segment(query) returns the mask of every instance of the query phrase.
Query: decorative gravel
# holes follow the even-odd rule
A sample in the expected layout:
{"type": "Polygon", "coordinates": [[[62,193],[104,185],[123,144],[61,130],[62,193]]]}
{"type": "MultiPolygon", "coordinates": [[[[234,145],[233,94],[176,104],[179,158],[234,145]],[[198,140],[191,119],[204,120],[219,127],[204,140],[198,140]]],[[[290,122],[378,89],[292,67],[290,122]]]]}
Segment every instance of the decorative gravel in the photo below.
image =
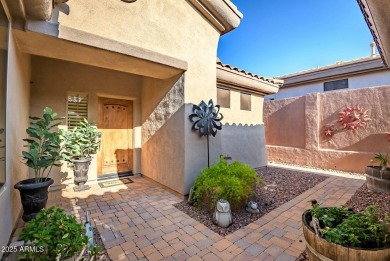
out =
{"type": "Polygon", "coordinates": [[[357,212],[363,212],[367,206],[373,205],[377,205],[380,216],[383,220],[385,218],[386,214],[390,214],[390,193],[380,192],[374,192],[367,189],[366,183],[360,187],[346,204],[350,208],[357,212]]]}
{"type": "Polygon", "coordinates": [[[260,184],[256,185],[256,196],[255,200],[258,204],[260,212],[256,214],[252,214],[247,212],[243,209],[236,211],[232,213],[233,219],[233,224],[227,228],[222,228],[213,224],[212,219],[212,212],[207,210],[200,210],[188,204],[187,201],[183,201],[174,205],[178,209],[184,212],[196,220],[197,220],[215,232],[223,236],[227,235],[241,228],[258,219],[269,212],[294,198],[323,181],[328,177],[316,174],[304,173],[297,171],[270,167],[266,167],[257,170],[258,177],[260,177],[264,180],[264,184],[260,184]]]}
{"type": "MultiPolygon", "coordinates": [[[[390,213],[390,193],[380,192],[375,192],[368,190],[366,184],[367,183],[363,184],[347,202],[346,205],[352,209],[357,212],[363,212],[367,206],[373,205],[377,205],[379,214],[381,219],[384,219],[386,215],[390,213]]],[[[307,261],[308,259],[306,251],[304,251],[297,259],[297,261],[307,261]]]]}

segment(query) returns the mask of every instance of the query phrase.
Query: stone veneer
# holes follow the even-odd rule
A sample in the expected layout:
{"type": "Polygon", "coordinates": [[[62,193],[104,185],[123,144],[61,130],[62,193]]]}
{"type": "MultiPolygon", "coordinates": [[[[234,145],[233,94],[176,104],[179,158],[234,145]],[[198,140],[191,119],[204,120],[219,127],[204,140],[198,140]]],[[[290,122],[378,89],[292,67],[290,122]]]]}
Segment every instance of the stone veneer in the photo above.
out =
{"type": "Polygon", "coordinates": [[[145,122],[142,126],[142,145],[146,143],[167,121],[173,114],[177,112],[179,108],[181,108],[184,103],[184,76],[181,76],[160,102],[149,116],[145,122]]]}

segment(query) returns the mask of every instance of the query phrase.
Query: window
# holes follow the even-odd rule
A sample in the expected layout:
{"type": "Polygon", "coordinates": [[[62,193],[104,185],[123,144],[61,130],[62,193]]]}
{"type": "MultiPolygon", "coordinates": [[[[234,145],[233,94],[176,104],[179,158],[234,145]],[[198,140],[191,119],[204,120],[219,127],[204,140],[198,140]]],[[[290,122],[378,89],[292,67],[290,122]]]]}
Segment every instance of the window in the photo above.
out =
{"type": "Polygon", "coordinates": [[[7,67],[8,45],[9,25],[9,21],[7,15],[3,6],[0,1],[0,188],[5,184],[6,180],[6,101],[7,79],[7,67]]]}
{"type": "Polygon", "coordinates": [[[240,93],[240,109],[243,110],[251,111],[251,96],[250,94],[240,93]]]}
{"type": "Polygon", "coordinates": [[[67,125],[69,130],[72,129],[77,126],[79,122],[80,122],[84,119],[88,119],[88,98],[87,94],[74,93],[70,93],[69,95],[68,93],[67,104],[67,125]]]}
{"type": "Polygon", "coordinates": [[[222,107],[226,108],[230,108],[230,90],[225,89],[221,88],[217,88],[217,104],[218,104],[222,107]]]}
{"type": "Polygon", "coordinates": [[[335,90],[344,89],[348,88],[348,79],[341,79],[343,80],[338,80],[329,82],[325,82],[324,85],[324,91],[330,91],[335,90]]]}

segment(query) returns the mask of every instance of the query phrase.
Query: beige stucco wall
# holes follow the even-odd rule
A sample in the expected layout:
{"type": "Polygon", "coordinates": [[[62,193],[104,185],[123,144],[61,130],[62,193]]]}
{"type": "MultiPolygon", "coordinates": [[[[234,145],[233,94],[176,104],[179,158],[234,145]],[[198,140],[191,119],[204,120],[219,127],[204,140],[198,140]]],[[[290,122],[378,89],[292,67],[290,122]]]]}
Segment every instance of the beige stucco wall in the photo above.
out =
{"type": "MultiPolygon", "coordinates": [[[[9,50],[7,75],[8,79],[7,102],[7,113],[6,117],[7,130],[6,153],[7,157],[6,162],[6,170],[7,176],[6,181],[6,185],[0,189],[0,209],[3,209],[0,220],[0,245],[3,246],[7,245],[10,236],[14,225],[15,225],[21,210],[21,206],[19,192],[13,188],[14,184],[28,177],[28,170],[26,166],[21,163],[21,155],[24,143],[21,139],[26,138],[25,130],[28,126],[29,97],[30,91],[29,80],[30,82],[30,56],[20,52],[11,33],[9,50]]],[[[2,256],[3,252],[0,252],[0,257],[2,256]]]]}
{"type": "Polygon", "coordinates": [[[283,162],[325,168],[364,173],[364,167],[370,164],[370,160],[376,152],[388,153],[389,149],[388,137],[384,133],[390,131],[390,125],[387,119],[390,117],[390,106],[386,100],[390,93],[390,85],[381,87],[374,87],[320,94],[316,93],[308,94],[301,98],[295,99],[280,100],[269,101],[265,102],[265,118],[274,119],[271,121],[265,120],[266,124],[271,123],[266,128],[267,150],[270,161],[283,162]],[[342,129],[338,121],[339,113],[345,106],[353,106],[357,104],[367,110],[371,120],[365,129],[359,129],[355,132],[342,129]],[[280,117],[280,122],[277,122],[278,117],[273,117],[281,111],[288,111],[292,120],[300,125],[289,124],[288,131],[282,133],[279,128],[288,128],[283,121],[284,117],[280,117]],[[304,133],[304,146],[295,146],[294,140],[304,133]],[[323,134],[328,127],[333,127],[334,133],[332,137],[327,137],[323,134]],[[293,104],[298,101],[304,102],[304,113],[293,104]],[[274,143],[268,143],[268,139],[274,143]]]}
{"type": "MultiPolygon", "coordinates": [[[[42,111],[46,106],[51,108],[61,116],[66,116],[66,105],[68,92],[79,92],[88,94],[88,121],[97,123],[97,113],[98,97],[107,97],[133,100],[133,125],[134,131],[133,142],[135,151],[133,159],[134,173],[141,173],[140,158],[140,143],[141,135],[139,129],[141,125],[141,97],[142,77],[130,74],[89,66],[57,60],[35,56],[32,56],[32,87],[30,109],[31,115],[42,115],[42,111]]],[[[72,172],[67,172],[67,168],[53,169],[51,177],[55,179],[55,185],[59,185],[62,179],[63,184],[73,184],[73,178],[72,172]]],[[[89,177],[89,183],[97,179],[97,163],[95,158],[90,166],[89,177]]],[[[62,128],[66,128],[66,121],[63,122],[62,128]]]]}
{"type": "MultiPolygon", "coordinates": [[[[220,35],[218,31],[186,1],[165,0],[165,1],[146,0],[128,4],[121,1],[102,1],[90,0],[82,1],[70,0],[67,4],[69,8],[69,14],[60,13],[58,20],[60,24],[59,29],[59,37],[66,39],[70,37],[63,28],[72,28],[129,44],[176,58],[188,62],[188,68],[185,73],[184,90],[184,102],[188,104],[216,98],[216,68],[215,61],[217,46],[220,35]],[[105,18],[101,19],[103,13],[105,18]]],[[[194,148],[198,142],[197,137],[192,134],[187,116],[191,113],[190,106],[185,106],[180,114],[174,116],[183,118],[166,122],[160,129],[179,129],[183,132],[177,137],[183,137],[177,143],[173,141],[177,138],[164,131],[164,140],[176,148],[175,153],[178,157],[173,160],[166,160],[158,157],[152,152],[161,145],[152,136],[147,145],[148,149],[142,152],[142,171],[144,175],[154,176],[153,166],[146,166],[145,162],[152,158],[156,161],[161,160],[161,169],[170,170],[175,169],[176,177],[195,176],[199,174],[201,166],[205,166],[203,151],[194,148]],[[177,162],[184,162],[184,168],[177,168],[177,162]]],[[[149,104],[144,104],[146,110],[142,112],[143,120],[147,119],[157,107],[160,101],[157,97],[163,98],[167,92],[164,83],[158,84],[163,90],[159,95],[157,90],[152,96],[146,93],[150,90],[145,90],[143,97],[154,96],[149,104]]],[[[187,193],[183,183],[174,185],[174,189],[181,193],[187,193]]],[[[161,177],[170,175],[164,172],[159,172],[161,177]]],[[[145,82],[144,86],[152,85],[155,83],[145,82]]],[[[154,135],[163,136],[158,130],[154,135]]],[[[175,179],[178,184],[181,179],[175,179]]]]}

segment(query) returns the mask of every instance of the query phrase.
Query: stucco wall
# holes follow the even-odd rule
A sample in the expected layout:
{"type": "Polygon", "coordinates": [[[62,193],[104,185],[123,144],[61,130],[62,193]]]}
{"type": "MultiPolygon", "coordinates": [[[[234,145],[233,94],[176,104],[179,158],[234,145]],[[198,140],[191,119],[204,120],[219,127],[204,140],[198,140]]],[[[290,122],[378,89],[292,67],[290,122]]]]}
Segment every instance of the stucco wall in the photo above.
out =
{"type": "MultiPolygon", "coordinates": [[[[389,85],[390,83],[390,70],[381,70],[381,71],[365,73],[366,74],[360,74],[344,77],[331,79],[326,81],[331,81],[341,79],[348,79],[349,89],[356,89],[369,87],[389,85]]],[[[317,92],[320,93],[324,93],[324,89],[323,85],[325,81],[318,81],[310,83],[304,84],[291,87],[281,87],[278,93],[270,95],[265,96],[265,100],[276,99],[282,99],[286,98],[303,96],[308,93],[313,93],[317,92]]],[[[331,92],[337,92],[336,90],[331,92]]]]}
{"type": "MultiPolygon", "coordinates": [[[[227,155],[231,156],[233,160],[239,160],[255,168],[267,165],[267,158],[265,146],[265,134],[263,122],[263,97],[255,95],[251,95],[251,111],[240,110],[240,92],[230,90],[230,108],[221,108],[220,111],[224,117],[222,121],[223,125],[222,130],[217,133],[216,137],[210,137],[210,164],[218,162],[220,155],[227,155]]],[[[194,151],[198,152],[197,156],[189,159],[186,164],[187,172],[185,188],[187,194],[201,170],[207,166],[207,141],[206,137],[199,137],[197,132],[191,131],[192,124],[188,119],[188,115],[192,114],[192,104],[186,104],[186,131],[185,135],[189,136],[192,142],[187,146],[186,155],[194,151]]],[[[214,102],[218,103],[215,98],[214,102]]]]}
{"type": "Polygon", "coordinates": [[[171,78],[167,80],[160,80],[149,78],[144,78],[142,88],[142,153],[142,174],[184,195],[184,165],[185,159],[184,142],[184,111],[183,107],[184,103],[184,90],[185,76],[171,78]]]}
{"type": "MultiPolygon", "coordinates": [[[[142,82],[142,77],[110,70],[89,66],[57,60],[35,56],[32,56],[32,85],[30,109],[31,115],[42,115],[42,111],[46,106],[51,108],[61,116],[66,116],[66,108],[68,92],[75,92],[88,93],[88,121],[97,123],[97,116],[98,97],[106,97],[122,99],[129,99],[133,100],[133,125],[134,131],[133,142],[135,151],[133,159],[134,173],[140,173],[140,146],[141,134],[138,129],[141,127],[141,106],[140,106],[142,82]]],[[[62,169],[53,169],[51,177],[55,179],[55,185],[59,185],[62,179],[64,185],[73,183],[72,171],[67,173],[67,169],[63,167],[62,169]]],[[[89,177],[89,182],[97,179],[97,163],[96,156],[90,166],[89,177]]],[[[66,121],[59,127],[66,128],[66,121]]]]}
{"type": "MultiPolygon", "coordinates": [[[[30,79],[30,56],[22,53],[18,49],[11,32],[9,50],[7,75],[8,79],[7,86],[8,86],[7,95],[7,111],[6,118],[7,130],[6,153],[7,157],[6,162],[6,185],[0,189],[0,209],[3,210],[0,219],[0,246],[6,246],[14,226],[19,216],[21,210],[21,206],[19,192],[13,188],[14,184],[24,179],[28,178],[28,170],[26,166],[21,163],[21,155],[24,143],[21,139],[26,138],[25,130],[28,126],[29,99],[30,89],[29,83],[30,79]]],[[[0,257],[4,254],[1,250],[0,257]]]]}
{"type": "Polygon", "coordinates": [[[325,168],[364,173],[364,167],[370,164],[370,160],[376,152],[388,153],[390,144],[384,132],[390,131],[390,124],[387,120],[390,116],[390,105],[386,100],[390,93],[390,86],[383,86],[319,94],[317,93],[308,94],[301,98],[294,98],[270,101],[265,102],[265,117],[268,158],[271,161],[283,162],[325,168]],[[366,128],[355,131],[343,129],[338,121],[340,112],[347,106],[354,106],[359,105],[366,110],[371,119],[366,128]],[[285,117],[275,117],[282,110],[287,112],[293,122],[297,122],[300,124],[290,124],[286,126],[285,117]],[[304,147],[294,147],[294,140],[304,134],[304,147]],[[304,105],[304,113],[293,104],[301,100],[304,105]],[[325,130],[329,128],[333,129],[333,136],[329,137],[325,136],[325,130]],[[282,132],[278,129],[285,127],[288,131],[282,132]],[[266,119],[272,119],[273,125],[270,121],[266,119]]]}

